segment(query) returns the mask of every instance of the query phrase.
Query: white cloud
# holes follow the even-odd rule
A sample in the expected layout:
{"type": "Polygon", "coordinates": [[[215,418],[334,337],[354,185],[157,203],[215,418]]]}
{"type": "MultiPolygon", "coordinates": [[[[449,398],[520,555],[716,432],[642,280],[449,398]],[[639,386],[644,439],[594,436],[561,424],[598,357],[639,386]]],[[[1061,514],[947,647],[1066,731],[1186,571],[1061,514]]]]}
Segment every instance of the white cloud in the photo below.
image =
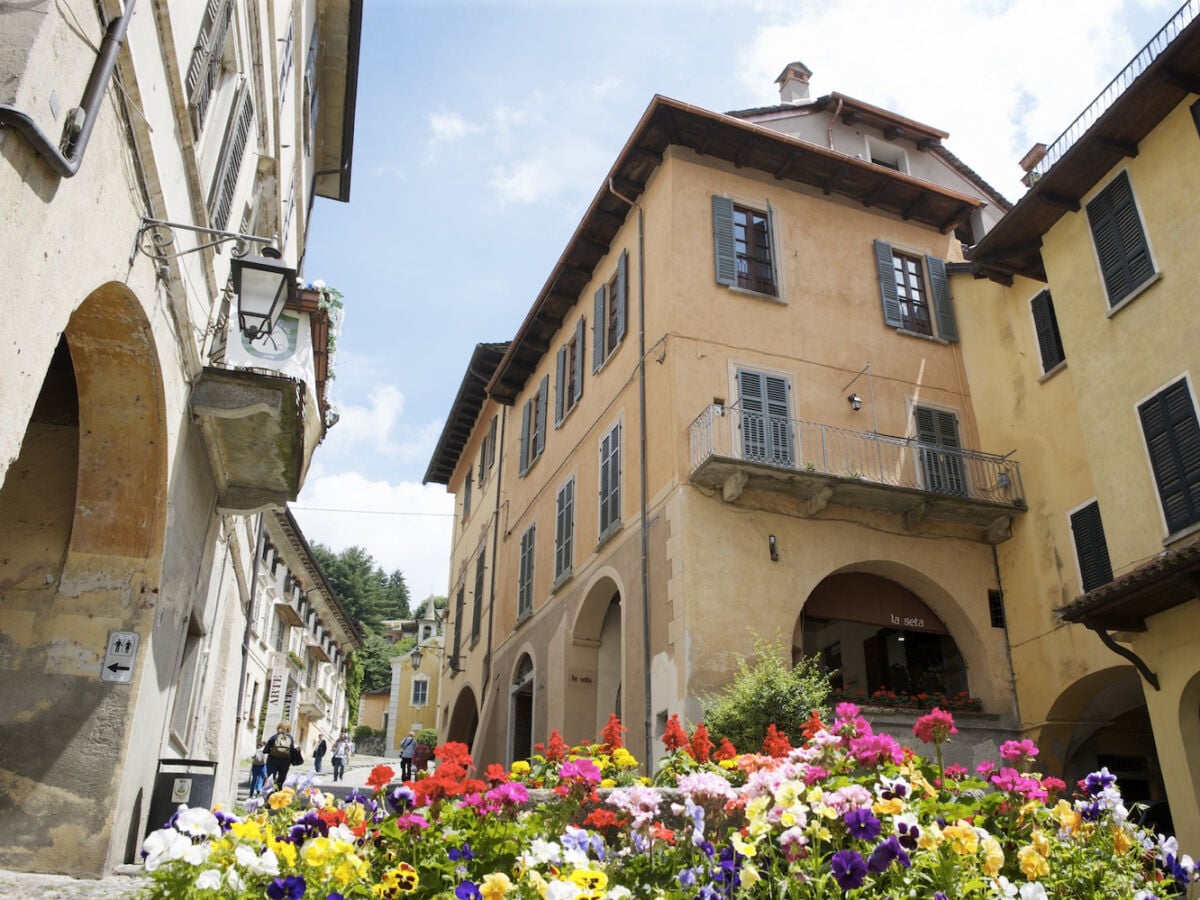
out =
{"type": "Polygon", "coordinates": [[[453,526],[453,499],[441,485],[421,485],[411,482],[393,483],[371,480],[357,472],[349,471],[309,477],[293,510],[308,540],[323,543],[336,552],[353,545],[363,547],[387,573],[397,569],[403,573],[414,603],[433,593],[445,596],[448,589],[448,574],[453,526]]]}
{"type": "Polygon", "coordinates": [[[379,384],[370,389],[365,406],[337,402],[338,422],[328,431],[326,440],[314,458],[314,472],[324,472],[332,462],[371,457],[382,458],[394,464],[420,463],[429,459],[443,426],[442,420],[406,425],[403,418],[406,402],[403,392],[394,384],[379,384]]]}
{"type": "Polygon", "coordinates": [[[469,122],[457,113],[437,112],[429,115],[429,122],[431,135],[430,142],[431,147],[442,144],[455,142],[469,136],[482,133],[483,129],[478,125],[469,122]]]}
{"type": "Polygon", "coordinates": [[[589,197],[598,187],[612,160],[610,154],[598,143],[577,132],[564,132],[542,135],[545,140],[537,142],[536,147],[525,156],[494,167],[489,182],[501,204],[532,204],[558,199],[570,199],[569,195],[581,193],[589,197]]]}

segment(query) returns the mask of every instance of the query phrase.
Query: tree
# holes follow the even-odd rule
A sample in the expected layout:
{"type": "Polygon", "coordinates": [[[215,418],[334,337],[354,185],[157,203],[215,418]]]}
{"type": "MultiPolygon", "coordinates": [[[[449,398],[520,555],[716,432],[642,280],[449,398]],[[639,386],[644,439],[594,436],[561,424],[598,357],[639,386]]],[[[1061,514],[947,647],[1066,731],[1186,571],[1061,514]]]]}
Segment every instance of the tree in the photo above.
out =
{"type": "Polygon", "coordinates": [[[385,618],[394,619],[406,619],[411,618],[409,590],[401,570],[395,570],[386,577],[384,584],[384,593],[385,597],[384,608],[385,618]]]}
{"type": "Polygon", "coordinates": [[[786,650],[778,640],[774,644],[756,636],[754,644],[754,665],[738,655],[738,671],[731,683],[719,694],[704,698],[704,722],[715,739],[728,738],[740,752],[758,752],[771,724],[787,734],[793,743],[797,743],[806,720],[814,709],[822,713],[831,689],[827,675],[822,672],[817,657],[803,657],[791,668],[784,663],[786,650]]]}
{"type": "Polygon", "coordinates": [[[387,688],[391,683],[391,670],[390,659],[397,654],[396,647],[379,634],[371,632],[368,633],[363,646],[357,653],[363,672],[362,690],[368,692],[387,688]]]}
{"type": "Polygon", "coordinates": [[[347,612],[355,621],[368,630],[378,631],[384,618],[405,618],[408,608],[408,590],[401,572],[396,571],[387,576],[369,553],[361,547],[351,546],[337,553],[320,544],[313,544],[313,554],[347,612]]]}
{"type": "Polygon", "coordinates": [[[345,690],[347,701],[347,721],[351,724],[356,723],[358,719],[363,679],[363,668],[358,659],[358,650],[347,655],[345,682],[345,690]]]}

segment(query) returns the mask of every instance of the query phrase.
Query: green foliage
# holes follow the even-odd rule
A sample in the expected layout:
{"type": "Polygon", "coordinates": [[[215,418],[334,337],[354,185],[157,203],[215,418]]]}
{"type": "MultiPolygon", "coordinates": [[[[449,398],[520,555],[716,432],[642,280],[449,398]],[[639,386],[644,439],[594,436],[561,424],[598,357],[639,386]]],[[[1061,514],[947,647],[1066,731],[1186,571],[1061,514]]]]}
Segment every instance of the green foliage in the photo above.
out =
{"type": "Polygon", "coordinates": [[[380,736],[384,736],[385,732],[381,730],[375,729],[367,725],[358,725],[353,732],[353,738],[356,743],[380,736]]]}
{"type": "Polygon", "coordinates": [[[753,665],[739,654],[737,674],[727,688],[717,695],[704,698],[704,722],[715,742],[727,737],[741,752],[756,752],[761,747],[769,725],[773,723],[795,742],[799,741],[801,729],[813,710],[824,711],[831,688],[815,657],[801,658],[793,668],[784,663],[786,650],[778,640],[774,643],[755,637],[753,665]]]}
{"type": "Polygon", "coordinates": [[[391,683],[391,674],[390,657],[397,655],[395,646],[379,634],[368,633],[363,646],[357,653],[363,670],[362,690],[368,692],[387,688],[391,683]]]}
{"type": "Polygon", "coordinates": [[[438,734],[435,728],[426,728],[418,731],[416,737],[416,741],[427,746],[432,749],[436,747],[438,734]]]}
{"type": "Polygon", "coordinates": [[[312,544],[313,554],[348,614],[365,629],[378,631],[384,619],[400,619],[410,617],[410,603],[408,589],[403,575],[398,569],[387,575],[371,555],[361,547],[351,546],[337,553],[322,544],[312,544]]]}
{"type": "Polygon", "coordinates": [[[348,722],[356,722],[358,718],[364,673],[362,665],[358,658],[358,651],[348,654],[346,665],[345,690],[347,700],[348,722]]]}

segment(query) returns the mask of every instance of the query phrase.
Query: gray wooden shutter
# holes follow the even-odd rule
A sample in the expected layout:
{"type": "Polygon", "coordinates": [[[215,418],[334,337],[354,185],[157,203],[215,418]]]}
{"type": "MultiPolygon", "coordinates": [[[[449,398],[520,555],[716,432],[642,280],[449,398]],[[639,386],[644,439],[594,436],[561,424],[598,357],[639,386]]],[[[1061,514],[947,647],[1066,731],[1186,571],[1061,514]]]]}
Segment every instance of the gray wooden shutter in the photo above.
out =
{"type": "Polygon", "coordinates": [[[901,310],[896,286],[894,265],[891,245],[881,240],[874,240],[874,248],[885,323],[890,326],[900,328],[903,324],[901,310]]]}
{"type": "Polygon", "coordinates": [[[538,404],[537,417],[537,425],[535,438],[534,457],[539,456],[544,451],[549,387],[547,374],[541,381],[536,399],[538,404]]]}
{"type": "Polygon", "coordinates": [[[219,83],[225,42],[233,11],[233,0],[208,0],[190,61],[185,81],[194,131],[198,136],[202,128],[211,100],[219,83]]]}
{"type": "Polygon", "coordinates": [[[1048,372],[1065,359],[1065,352],[1063,348],[1050,292],[1042,290],[1031,302],[1031,309],[1044,372],[1048,372]]]}
{"type": "Polygon", "coordinates": [[[463,497],[463,519],[467,518],[470,513],[472,493],[472,474],[469,469],[464,482],[463,497]]]}
{"type": "Polygon", "coordinates": [[[242,86],[234,102],[224,137],[218,165],[211,185],[207,204],[210,225],[218,230],[226,228],[232,213],[234,197],[253,122],[253,102],[249,85],[242,86]]]}
{"type": "Polygon", "coordinates": [[[957,341],[959,337],[947,277],[945,262],[938,257],[925,256],[930,279],[931,289],[940,338],[950,341],[957,341]]]}
{"type": "Polygon", "coordinates": [[[522,415],[522,422],[519,453],[519,474],[523,475],[528,469],[529,464],[530,434],[532,407],[534,400],[530,399],[524,404],[522,415]]]}
{"type": "Polygon", "coordinates": [[[556,376],[555,391],[556,395],[555,406],[555,423],[556,427],[561,423],[564,412],[564,399],[567,351],[565,346],[559,348],[556,357],[556,376]]]}
{"type": "Polygon", "coordinates": [[[594,294],[593,339],[593,358],[592,369],[593,373],[597,372],[603,364],[605,357],[604,351],[605,341],[604,329],[607,320],[605,306],[606,286],[602,285],[594,294]]]}
{"type": "Polygon", "coordinates": [[[497,432],[497,417],[493,416],[489,430],[488,445],[488,468],[492,467],[495,459],[497,432]]]}
{"type": "Polygon", "coordinates": [[[1112,581],[1112,570],[1098,502],[1092,503],[1070,515],[1070,522],[1080,568],[1083,590],[1086,592],[1112,581]]]}
{"type": "Polygon", "coordinates": [[[1200,427],[1187,382],[1180,380],[1138,407],[1153,470],[1166,521],[1168,533],[1174,533],[1200,520],[1200,427]]]}
{"type": "Polygon", "coordinates": [[[743,459],[754,461],[764,461],[767,454],[765,403],[766,388],[764,374],[748,370],[738,370],[737,374],[743,459]]]}
{"type": "Polygon", "coordinates": [[[616,313],[616,333],[612,342],[614,346],[620,343],[626,333],[626,327],[628,300],[627,262],[628,254],[623,249],[618,261],[616,285],[616,297],[612,300],[617,304],[616,313]]]}
{"type": "Polygon", "coordinates": [[[618,423],[602,439],[600,454],[600,532],[602,536],[619,521],[620,445],[620,424],[618,423]]]}
{"type": "Polygon", "coordinates": [[[1138,213],[1127,173],[1123,171],[1087,205],[1088,218],[1095,242],[1110,305],[1115,305],[1150,277],[1154,272],[1143,227],[1138,213]]]}
{"type": "Polygon", "coordinates": [[[926,479],[926,488],[937,493],[966,494],[963,461],[959,451],[961,447],[955,414],[947,411],[916,407],[913,411],[917,429],[917,438],[919,442],[943,448],[951,452],[943,452],[927,447],[920,448],[926,479]]]}
{"type": "Polygon", "coordinates": [[[577,402],[581,398],[583,391],[584,359],[584,349],[586,338],[585,319],[582,315],[578,321],[575,338],[575,353],[573,363],[574,388],[573,400],[577,402]]]}
{"type": "Polygon", "coordinates": [[[778,376],[766,375],[764,379],[767,421],[767,461],[776,465],[791,466],[793,462],[792,435],[792,428],[788,395],[788,384],[786,379],[778,376]]]}
{"type": "Polygon", "coordinates": [[[481,630],[482,607],[485,581],[485,560],[486,548],[480,554],[477,561],[472,610],[471,638],[473,643],[479,638],[481,630]]]}
{"type": "Polygon", "coordinates": [[[557,498],[555,565],[555,578],[559,578],[571,569],[573,558],[572,548],[573,542],[573,498],[574,480],[572,479],[560,489],[557,498]]]}
{"type": "Polygon", "coordinates": [[[733,217],[733,202],[729,198],[714,195],[712,199],[715,266],[715,277],[718,284],[737,286],[737,269],[733,217]]]}

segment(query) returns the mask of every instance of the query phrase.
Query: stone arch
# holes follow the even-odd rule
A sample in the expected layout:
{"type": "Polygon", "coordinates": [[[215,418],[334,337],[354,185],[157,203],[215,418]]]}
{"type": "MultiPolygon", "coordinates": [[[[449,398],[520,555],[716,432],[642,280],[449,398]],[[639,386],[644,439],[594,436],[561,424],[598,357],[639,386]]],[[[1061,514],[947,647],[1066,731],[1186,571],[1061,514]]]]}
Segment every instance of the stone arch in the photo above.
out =
{"type": "MultiPolygon", "coordinates": [[[[952,594],[931,576],[896,561],[879,559],[862,561],[833,569],[815,583],[793,624],[793,655],[801,649],[810,654],[828,648],[816,645],[819,640],[811,628],[805,636],[805,619],[824,596],[826,608],[848,596],[879,595],[871,608],[866,610],[859,627],[844,629],[857,641],[877,640],[879,647],[873,647],[889,659],[901,650],[914,657],[918,651],[931,658],[941,657],[943,691],[953,695],[962,690],[976,691],[975,683],[967,677],[971,671],[986,673],[988,654],[978,628],[952,594]]],[[[860,664],[862,681],[856,687],[868,694],[878,686],[869,682],[872,675],[880,673],[877,664],[868,672],[867,661],[873,650],[864,647],[860,664]]],[[[914,684],[906,672],[912,694],[926,690],[926,682],[914,684]]],[[[923,667],[921,677],[928,680],[930,667],[923,667]]],[[[836,668],[836,659],[825,661],[836,668]]],[[[990,684],[991,679],[982,678],[977,680],[990,684]]]]}
{"type": "Polygon", "coordinates": [[[1181,693],[1178,711],[1182,745],[1185,749],[1187,770],[1192,786],[1200,786],[1200,671],[1191,677],[1181,693]]]}
{"type": "Polygon", "coordinates": [[[454,702],[448,721],[445,740],[462,742],[472,749],[479,722],[479,706],[473,690],[470,686],[466,686],[458,695],[454,702]]]}
{"type": "Polygon", "coordinates": [[[509,715],[508,720],[508,762],[529,758],[533,753],[536,701],[536,670],[531,650],[525,648],[518,654],[509,683],[508,696],[509,715]]]}
{"type": "Polygon", "coordinates": [[[122,774],[136,684],[150,654],[144,647],[133,661],[125,683],[100,680],[110,631],[150,633],[161,564],[166,514],[167,432],[163,380],[150,325],[136,297],[123,284],[112,282],[95,289],[73,313],[50,360],[16,460],[9,468],[0,492],[0,519],[34,538],[11,544],[0,534],[9,552],[0,570],[0,677],[7,686],[0,701],[0,720],[23,724],[0,732],[0,809],[11,835],[0,848],[0,866],[94,874],[102,870],[112,837],[111,813],[94,799],[111,795],[122,774]]]}
{"type": "Polygon", "coordinates": [[[564,672],[564,736],[570,744],[594,740],[612,712],[621,715],[624,665],[624,638],[623,594],[618,574],[606,568],[595,575],[587,587],[571,628],[564,672]]]}

